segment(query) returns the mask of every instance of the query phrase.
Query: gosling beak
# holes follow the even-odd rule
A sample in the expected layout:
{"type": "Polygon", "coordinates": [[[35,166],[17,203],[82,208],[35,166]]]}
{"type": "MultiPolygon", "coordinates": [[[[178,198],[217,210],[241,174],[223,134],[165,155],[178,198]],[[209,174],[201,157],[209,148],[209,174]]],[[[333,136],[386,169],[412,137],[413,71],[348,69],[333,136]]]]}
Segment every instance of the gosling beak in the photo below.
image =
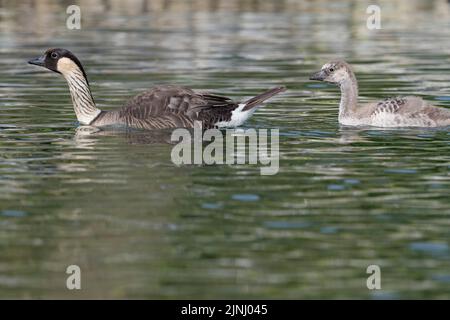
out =
{"type": "Polygon", "coordinates": [[[35,58],[27,62],[30,64],[31,64],[39,66],[44,66],[45,60],[45,56],[42,56],[35,58]]]}
{"type": "Polygon", "coordinates": [[[309,79],[311,80],[324,81],[324,80],[326,77],[327,76],[323,70],[319,70],[321,71],[315,73],[311,75],[309,79]]]}

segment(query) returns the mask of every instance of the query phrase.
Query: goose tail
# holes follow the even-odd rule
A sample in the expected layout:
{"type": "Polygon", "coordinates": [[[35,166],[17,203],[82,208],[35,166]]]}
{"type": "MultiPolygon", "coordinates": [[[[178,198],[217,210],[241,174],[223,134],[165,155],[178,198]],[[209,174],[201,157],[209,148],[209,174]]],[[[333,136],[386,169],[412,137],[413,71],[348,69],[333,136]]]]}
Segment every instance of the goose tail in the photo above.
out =
{"type": "Polygon", "coordinates": [[[286,91],[286,87],[284,86],[280,86],[268,90],[242,103],[243,105],[244,103],[244,109],[243,107],[242,111],[246,111],[251,109],[261,104],[262,103],[266,100],[282,92],[286,91]]]}

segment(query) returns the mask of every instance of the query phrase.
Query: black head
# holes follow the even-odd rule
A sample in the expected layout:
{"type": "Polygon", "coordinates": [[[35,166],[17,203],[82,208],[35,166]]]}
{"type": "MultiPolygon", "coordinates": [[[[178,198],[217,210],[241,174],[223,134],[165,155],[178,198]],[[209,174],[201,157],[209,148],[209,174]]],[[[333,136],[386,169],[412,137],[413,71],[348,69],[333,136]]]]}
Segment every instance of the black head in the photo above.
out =
{"type": "Polygon", "coordinates": [[[62,72],[58,68],[58,61],[63,58],[67,58],[74,62],[79,68],[82,72],[85,78],[87,78],[84,70],[80,62],[76,56],[69,51],[65,49],[59,48],[50,48],[41,56],[31,60],[27,63],[31,64],[44,67],[52,71],[60,73],[62,72]]]}

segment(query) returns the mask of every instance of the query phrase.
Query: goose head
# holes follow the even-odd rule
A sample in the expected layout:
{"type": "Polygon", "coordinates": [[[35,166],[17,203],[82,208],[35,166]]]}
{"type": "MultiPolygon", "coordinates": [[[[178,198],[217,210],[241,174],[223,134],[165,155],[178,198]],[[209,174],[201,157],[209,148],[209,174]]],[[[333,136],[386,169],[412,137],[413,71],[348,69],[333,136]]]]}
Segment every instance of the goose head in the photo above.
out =
{"type": "Polygon", "coordinates": [[[84,77],[87,78],[84,70],[81,63],[75,55],[68,50],[60,48],[51,48],[44,52],[44,54],[38,57],[28,61],[28,63],[46,68],[52,71],[62,74],[66,76],[78,70],[81,71],[84,77]]]}
{"type": "Polygon", "coordinates": [[[353,73],[350,67],[347,62],[340,60],[332,61],[323,65],[321,70],[311,75],[309,79],[312,80],[322,81],[339,85],[351,78],[353,73]]]}

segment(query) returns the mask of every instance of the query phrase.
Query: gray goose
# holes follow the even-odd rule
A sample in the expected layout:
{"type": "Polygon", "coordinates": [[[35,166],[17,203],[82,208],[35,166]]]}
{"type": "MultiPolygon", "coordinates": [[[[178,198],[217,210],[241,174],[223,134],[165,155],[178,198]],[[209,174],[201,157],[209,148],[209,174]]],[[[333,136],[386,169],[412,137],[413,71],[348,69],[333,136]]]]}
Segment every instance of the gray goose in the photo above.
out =
{"type": "Polygon", "coordinates": [[[130,128],[143,129],[192,128],[195,121],[201,121],[203,128],[237,127],[243,124],[264,101],[281,92],[286,91],[285,87],[276,87],[246,101],[241,103],[237,103],[226,97],[204,93],[199,93],[187,88],[171,85],[160,85],[150,89],[132,98],[121,108],[111,111],[103,111],[96,107],[85,71],[77,57],[68,50],[60,48],[49,49],[40,57],[30,60],[30,64],[41,66],[63,75],[68,84],[74,108],[78,121],[83,125],[98,127],[117,126],[130,128]]]}
{"type": "Polygon", "coordinates": [[[310,80],[314,80],[323,81],[335,84],[340,87],[341,97],[339,108],[339,123],[344,125],[357,126],[398,127],[437,127],[450,125],[450,110],[433,106],[419,97],[413,96],[398,97],[388,98],[382,101],[358,105],[358,84],[355,76],[349,64],[341,60],[328,62],[317,72],[310,76],[310,80]]]}

